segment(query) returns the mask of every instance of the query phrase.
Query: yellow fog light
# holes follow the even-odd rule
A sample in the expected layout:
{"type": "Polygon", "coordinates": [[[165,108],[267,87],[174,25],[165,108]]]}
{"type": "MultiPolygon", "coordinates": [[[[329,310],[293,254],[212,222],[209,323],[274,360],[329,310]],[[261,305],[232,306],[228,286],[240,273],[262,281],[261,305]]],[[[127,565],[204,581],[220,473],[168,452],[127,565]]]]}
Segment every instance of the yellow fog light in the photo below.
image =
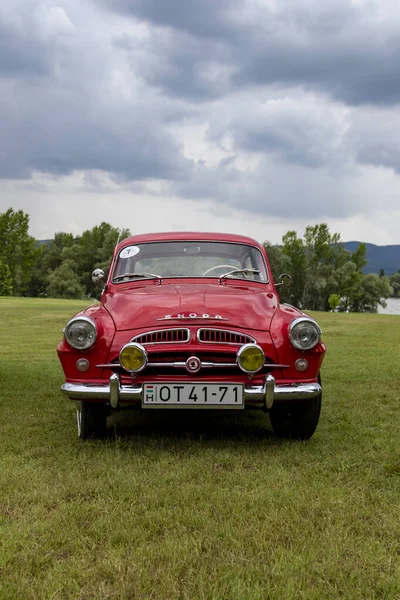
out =
{"type": "Polygon", "coordinates": [[[248,373],[254,373],[258,371],[263,367],[265,360],[265,356],[263,351],[258,345],[254,344],[244,344],[239,350],[237,354],[237,363],[240,368],[244,371],[248,373]]]}
{"type": "Polygon", "coordinates": [[[125,369],[130,372],[139,372],[144,369],[147,363],[147,354],[145,348],[139,344],[133,342],[126,345],[121,349],[119,357],[121,366],[125,369]]]}

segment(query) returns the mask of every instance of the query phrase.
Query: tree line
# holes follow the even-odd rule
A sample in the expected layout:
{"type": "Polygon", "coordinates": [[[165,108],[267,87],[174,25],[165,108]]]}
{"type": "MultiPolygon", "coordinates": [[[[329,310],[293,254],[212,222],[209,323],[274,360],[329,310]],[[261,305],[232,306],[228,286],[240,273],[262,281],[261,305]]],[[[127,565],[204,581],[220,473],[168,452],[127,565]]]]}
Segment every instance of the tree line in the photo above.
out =
{"type": "Polygon", "coordinates": [[[14,211],[10,208],[4,213],[0,213],[0,295],[66,298],[93,298],[99,293],[92,281],[92,270],[97,267],[107,270],[117,241],[131,235],[128,229],[119,230],[104,222],[77,236],[62,232],[56,233],[53,239],[45,242],[39,242],[29,235],[29,216],[22,211],[14,211]]]}
{"type": "MultiPolygon", "coordinates": [[[[39,242],[29,235],[29,215],[20,210],[16,211],[10,208],[4,213],[0,213],[0,295],[66,298],[93,298],[98,294],[91,277],[93,269],[97,267],[107,270],[116,242],[130,235],[129,229],[118,229],[104,222],[77,236],[62,232],[56,233],[53,239],[45,242],[39,242]]],[[[363,268],[366,264],[366,246],[362,244],[352,253],[344,249],[338,233],[330,233],[328,226],[324,223],[307,227],[302,238],[294,231],[289,231],[283,236],[281,245],[265,244],[275,281],[283,272],[291,275],[291,283],[280,286],[279,290],[282,301],[311,310],[340,310],[352,312],[376,312],[379,304],[385,305],[385,299],[392,295],[400,296],[400,271],[390,278],[382,274],[363,274],[363,268]]]]}
{"type": "Polygon", "coordinates": [[[396,283],[400,278],[400,272],[389,278],[382,274],[363,273],[363,269],[366,265],[366,244],[360,243],[356,251],[350,252],[344,248],[338,233],[330,233],[328,226],[324,223],[306,227],[304,237],[299,237],[295,231],[289,231],[282,237],[282,245],[275,246],[267,242],[265,246],[270,259],[272,271],[275,279],[282,273],[289,273],[291,277],[290,285],[280,287],[280,299],[294,305],[312,310],[335,310],[353,312],[376,312],[379,305],[386,306],[385,300],[396,293],[400,292],[400,287],[396,283]]]}

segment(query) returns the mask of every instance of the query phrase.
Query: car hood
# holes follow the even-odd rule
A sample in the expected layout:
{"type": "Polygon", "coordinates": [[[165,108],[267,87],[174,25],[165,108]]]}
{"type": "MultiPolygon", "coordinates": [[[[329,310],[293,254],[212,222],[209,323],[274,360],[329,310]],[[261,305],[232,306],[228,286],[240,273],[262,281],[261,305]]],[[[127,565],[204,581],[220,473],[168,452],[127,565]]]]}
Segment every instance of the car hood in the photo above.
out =
{"type": "Polygon", "coordinates": [[[278,303],[276,295],[260,286],[248,286],[230,282],[224,285],[216,284],[155,284],[147,282],[136,286],[108,292],[103,298],[103,304],[111,315],[118,331],[142,329],[146,327],[159,327],[192,323],[230,328],[234,326],[254,330],[269,330],[271,321],[278,303]]]}

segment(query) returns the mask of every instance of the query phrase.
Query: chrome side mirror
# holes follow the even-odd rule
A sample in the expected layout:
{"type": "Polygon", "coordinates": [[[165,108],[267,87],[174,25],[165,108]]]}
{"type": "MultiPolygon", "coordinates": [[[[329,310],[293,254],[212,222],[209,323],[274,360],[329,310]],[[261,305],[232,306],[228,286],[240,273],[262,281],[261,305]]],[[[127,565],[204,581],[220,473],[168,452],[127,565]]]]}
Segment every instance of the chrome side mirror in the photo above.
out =
{"type": "Polygon", "coordinates": [[[292,279],[290,275],[286,273],[283,273],[279,275],[277,284],[276,282],[275,284],[275,288],[276,287],[283,285],[287,282],[291,281],[291,279],[292,279]],[[285,281],[286,280],[288,281],[285,281]]]}
{"type": "Polygon", "coordinates": [[[95,269],[92,274],[92,279],[93,283],[103,282],[104,280],[104,271],[101,269],[95,269]]]}

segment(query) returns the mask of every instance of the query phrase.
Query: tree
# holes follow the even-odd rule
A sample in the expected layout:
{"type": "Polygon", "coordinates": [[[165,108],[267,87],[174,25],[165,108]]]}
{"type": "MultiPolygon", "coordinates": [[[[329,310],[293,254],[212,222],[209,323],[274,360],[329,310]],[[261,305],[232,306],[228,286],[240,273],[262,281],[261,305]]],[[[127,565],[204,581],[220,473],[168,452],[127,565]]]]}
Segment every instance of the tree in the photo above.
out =
{"type": "Polygon", "coordinates": [[[390,278],[390,284],[393,290],[393,296],[397,298],[400,297],[400,272],[393,274],[390,278]]]}
{"type": "Polygon", "coordinates": [[[74,235],[62,232],[55,233],[54,239],[39,246],[39,251],[37,259],[32,271],[32,276],[29,287],[27,291],[27,295],[37,297],[47,296],[48,279],[48,275],[62,264],[62,254],[64,249],[73,245],[74,241],[74,235]]]}
{"type": "Polygon", "coordinates": [[[366,248],[366,244],[364,243],[360,243],[356,250],[350,255],[351,257],[352,263],[353,261],[356,266],[357,270],[361,272],[363,270],[367,263],[366,248]]]}
{"type": "Polygon", "coordinates": [[[306,227],[304,238],[305,251],[307,262],[307,268],[306,277],[303,295],[303,305],[314,310],[329,310],[329,297],[335,293],[340,293],[339,284],[338,272],[348,260],[349,254],[343,247],[338,233],[331,234],[326,223],[306,227]]]}
{"type": "Polygon", "coordinates": [[[80,284],[79,277],[75,272],[73,268],[77,265],[71,260],[65,260],[62,264],[53,271],[47,276],[47,294],[49,297],[70,299],[77,298],[85,298],[85,288],[80,284]]]}
{"type": "Polygon", "coordinates": [[[0,259],[0,296],[8,296],[12,295],[12,280],[10,271],[8,265],[3,263],[0,259]]]}
{"type": "Polygon", "coordinates": [[[344,311],[349,311],[350,309],[351,299],[356,291],[363,276],[361,272],[357,270],[356,264],[350,259],[342,265],[339,269],[335,270],[334,274],[336,282],[336,292],[340,299],[338,306],[339,310],[344,311]]]}
{"type": "MultiPolygon", "coordinates": [[[[283,254],[281,246],[273,245],[268,242],[264,242],[264,247],[267,253],[268,258],[274,280],[276,283],[280,274],[291,272],[291,264],[289,258],[283,254]]],[[[281,302],[289,302],[291,295],[291,288],[290,283],[284,285],[279,288],[279,294],[281,302]]]]}
{"type": "Polygon", "coordinates": [[[283,236],[281,252],[287,260],[286,270],[292,275],[292,282],[290,288],[291,302],[298,306],[316,310],[329,310],[329,298],[332,294],[339,293],[340,271],[350,258],[350,253],[344,249],[340,240],[340,235],[336,233],[331,234],[327,225],[323,223],[307,227],[303,239],[299,238],[295,231],[289,231],[283,236]]]}
{"type": "Polygon", "coordinates": [[[329,307],[332,310],[330,311],[335,311],[338,306],[340,303],[340,296],[337,294],[331,294],[329,297],[328,301],[329,307]]]}
{"type": "Polygon", "coordinates": [[[378,304],[386,308],[386,304],[385,300],[394,292],[390,286],[389,278],[385,276],[381,277],[377,274],[367,273],[369,274],[363,275],[357,287],[350,298],[349,307],[350,312],[377,312],[378,304]]]}
{"type": "Polygon", "coordinates": [[[31,277],[33,267],[40,251],[35,246],[35,241],[33,237],[29,236],[29,215],[24,213],[22,210],[16,212],[10,208],[4,213],[0,213],[0,260],[7,265],[11,276],[14,295],[22,295],[27,291],[31,277]]]}
{"type": "Polygon", "coordinates": [[[282,246],[278,247],[265,243],[266,250],[269,254],[271,266],[275,279],[279,271],[285,271],[292,275],[292,284],[288,289],[281,288],[280,294],[286,301],[286,295],[292,304],[312,310],[331,310],[335,309],[353,311],[376,311],[378,304],[384,304],[391,290],[388,278],[383,275],[368,277],[362,273],[367,262],[366,255],[366,244],[360,243],[355,252],[351,253],[344,248],[338,233],[331,234],[327,225],[323,223],[306,227],[303,239],[298,237],[296,231],[288,231],[282,238],[282,246]]]}
{"type": "Polygon", "coordinates": [[[303,306],[304,295],[304,291],[306,284],[307,259],[305,247],[302,239],[298,237],[296,231],[289,231],[282,237],[282,255],[287,258],[288,271],[292,278],[290,288],[290,302],[297,306],[303,306]]]}
{"type": "Polygon", "coordinates": [[[64,247],[61,253],[62,260],[73,260],[76,264],[76,272],[79,276],[80,282],[84,287],[87,295],[93,297],[98,293],[98,289],[92,281],[92,273],[94,268],[101,268],[106,271],[109,266],[117,240],[121,240],[130,235],[129,230],[125,229],[121,231],[111,226],[110,224],[104,222],[99,226],[95,226],[93,229],[84,231],[80,237],[75,238],[73,244],[64,247]]]}

